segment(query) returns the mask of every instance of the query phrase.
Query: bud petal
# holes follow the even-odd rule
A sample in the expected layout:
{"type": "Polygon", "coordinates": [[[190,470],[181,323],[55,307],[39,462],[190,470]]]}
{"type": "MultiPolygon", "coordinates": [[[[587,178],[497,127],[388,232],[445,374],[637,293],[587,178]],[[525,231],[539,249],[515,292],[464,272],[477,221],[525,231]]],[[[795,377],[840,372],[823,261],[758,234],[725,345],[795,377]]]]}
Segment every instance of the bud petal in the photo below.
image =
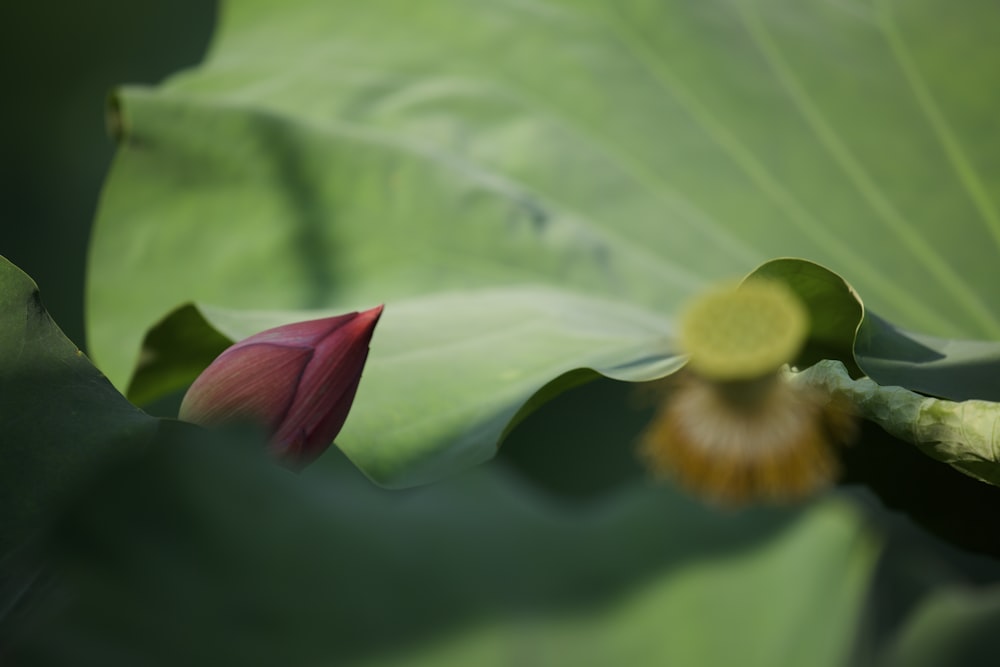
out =
{"type": "Polygon", "coordinates": [[[345,422],[356,392],[367,357],[370,341],[382,310],[381,306],[369,310],[286,325],[267,330],[236,343],[219,355],[192,384],[181,403],[179,419],[208,426],[237,421],[250,421],[264,427],[270,435],[272,451],[288,463],[300,466],[311,462],[331,444],[345,422]]]}

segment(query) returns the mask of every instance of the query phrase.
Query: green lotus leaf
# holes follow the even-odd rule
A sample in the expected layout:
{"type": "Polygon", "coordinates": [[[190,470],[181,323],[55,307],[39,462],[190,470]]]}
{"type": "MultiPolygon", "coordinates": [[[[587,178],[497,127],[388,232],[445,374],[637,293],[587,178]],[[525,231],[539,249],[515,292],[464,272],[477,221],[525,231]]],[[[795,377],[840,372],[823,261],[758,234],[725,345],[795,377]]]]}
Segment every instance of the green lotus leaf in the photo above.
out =
{"type": "Polygon", "coordinates": [[[993,662],[1000,646],[995,629],[1000,619],[1000,591],[994,586],[978,591],[949,588],[930,596],[879,658],[877,664],[893,667],[943,667],[950,665],[986,666],[993,662]]]}
{"type": "Polygon", "coordinates": [[[915,444],[932,457],[947,463],[975,478],[1000,486],[1000,403],[973,399],[958,402],[933,398],[896,386],[880,386],[869,378],[852,379],[841,362],[826,359],[803,371],[792,374],[796,381],[821,387],[831,394],[843,397],[852,405],[857,406],[860,415],[877,423],[894,436],[915,444]]]}
{"type": "Polygon", "coordinates": [[[508,665],[523,658],[544,664],[655,664],[843,665],[853,653],[859,622],[880,542],[855,505],[835,497],[805,508],[720,512],[698,505],[664,487],[636,481],[594,508],[571,510],[542,494],[528,492],[523,480],[500,466],[486,466],[414,492],[389,492],[372,485],[342,459],[319,474],[296,476],[266,460],[262,444],[169,421],[147,452],[107,471],[64,513],[40,549],[51,580],[30,599],[31,614],[20,623],[0,624],[0,640],[12,664],[97,666],[190,664],[291,665],[508,665]],[[727,641],[718,642],[718,624],[725,624],[727,641]]]}
{"type": "Polygon", "coordinates": [[[157,422],[124,399],[48,316],[35,282],[4,258],[0,259],[0,463],[0,559],[39,528],[52,512],[110,462],[134,452],[156,432],[157,422]]]}
{"type": "Polygon", "coordinates": [[[334,312],[387,304],[371,356],[373,387],[391,384],[378,342],[440,336],[439,353],[412,356],[395,371],[399,392],[362,391],[340,443],[359,463],[377,424],[410,436],[390,439],[364,466],[374,478],[424,480],[483,458],[524,411],[594,371],[629,368],[631,381],[649,379],[678,367],[668,324],[682,303],[709,284],[759,271],[782,273],[807,302],[813,323],[806,361],[834,357],[879,381],[947,398],[992,398],[981,364],[995,362],[1000,329],[1000,293],[995,289],[1000,220],[992,192],[1000,191],[1000,173],[992,167],[1000,142],[992,132],[997,56],[991,40],[1000,20],[984,2],[953,13],[942,0],[856,4],[809,0],[669,2],[581,0],[494,3],[444,0],[341,3],[298,0],[289,3],[239,2],[227,8],[206,63],[155,87],[125,87],[115,97],[110,116],[121,145],[104,191],[93,239],[87,290],[90,350],[115,384],[145,401],[179,387],[227,335],[216,322],[191,329],[183,372],[151,374],[141,350],[151,327],[162,322],[157,349],[167,349],[181,325],[163,317],[187,303],[227,311],[334,312]],[[449,363],[476,345],[464,336],[501,322],[504,328],[479,364],[449,363]],[[899,357],[900,335],[947,357],[899,357]],[[617,343],[603,339],[608,317],[623,317],[617,343]],[[412,397],[439,408],[413,421],[412,397]],[[484,315],[481,300],[503,292],[510,297],[484,315]],[[390,315],[428,304],[426,319],[390,315]],[[464,315],[484,322],[443,326],[464,315]],[[436,305],[455,309],[448,320],[436,305]],[[664,323],[657,336],[646,325],[664,323]]]}

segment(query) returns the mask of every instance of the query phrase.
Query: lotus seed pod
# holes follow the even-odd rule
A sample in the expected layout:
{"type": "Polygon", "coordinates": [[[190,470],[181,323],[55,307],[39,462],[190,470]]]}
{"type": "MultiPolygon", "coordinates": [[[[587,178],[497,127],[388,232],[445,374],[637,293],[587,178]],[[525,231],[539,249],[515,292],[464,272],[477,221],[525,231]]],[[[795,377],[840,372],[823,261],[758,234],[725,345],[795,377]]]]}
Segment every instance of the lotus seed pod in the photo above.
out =
{"type": "Polygon", "coordinates": [[[781,282],[754,278],[740,285],[726,285],[707,292],[691,304],[681,317],[679,333],[679,346],[689,357],[689,368],[704,378],[722,381],[731,381],[751,379],[775,372],[784,364],[791,362],[802,348],[809,331],[808,314],[799,297],[781,282]]]}
{"type": "Polygon", "coordinates": [[[855,420],[850,407],[832,399],[821,390],[793,385],[780,369],[796,359],[810,330],[807,311],[795,293],[782,283],[755,278],[740,285],[727,284],[702,295],[682,314],[679,339],[682,350],[689,355],[689,364],[676,378],[655,416],[641,437],[640,456],[655,474],[670,478],[701,497],[726,504],[737,504],[760,500],[783,501],[804,497],[834,482],[840,466],[835,446],[853,438],[855,420]]]}

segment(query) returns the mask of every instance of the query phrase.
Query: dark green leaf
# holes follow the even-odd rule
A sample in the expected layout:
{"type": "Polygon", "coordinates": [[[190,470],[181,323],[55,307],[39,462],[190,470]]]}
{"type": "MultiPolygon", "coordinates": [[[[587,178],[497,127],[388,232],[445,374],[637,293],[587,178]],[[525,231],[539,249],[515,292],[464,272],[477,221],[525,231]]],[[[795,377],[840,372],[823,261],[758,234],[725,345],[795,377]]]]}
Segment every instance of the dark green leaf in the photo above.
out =
{"type": "Polygon", "coordinates": [[[112,458],[141,447],[156,429],[156,421],[129,404],[62,333],[43,307],[37,287],[30,278],[0,256],[0,558],[38,528],[48,514],[112,458]]]}
{"type": "Polygon", "coordinates": [[[988,667],[995,664],[1000,648],[1000,638],[996,630],[1000,621],[1000,590],[996,586],[979,591],[948,589],[929,598],[915,614],[913,618],[878,663],[889,667],[988,667]]]}
{"type": "Polygon", "coordinates": [[[762,509],[739,513],[719,513],[700,507],[662,487],[637,483],[590,511],[553,504],[494,465],[415,492],[387,492],[374,487],[343,461],[299,478],[265,460],[261,447],[245,436],[231,439],[180,424],[167,425],[147,453],[108,472],[57,522],[42,551],[54,584],[33,598],[25,621],[2,636],[15,664],[52,665],[362,665],[653,664],[841,665],[849,656],[877,547],[856,510],[846,501],[831,498],[802,511],[762,509]]]}
{"type": "Polygon", "coordinates": [[[976,399],[1000,402],[1000,342],[944,339],[902,330],[880,318],[869,314],[860,329],[856,354],[858,362],[867,374],[880,384],[901,386],[928,394],[959,401],[976,399]]]}

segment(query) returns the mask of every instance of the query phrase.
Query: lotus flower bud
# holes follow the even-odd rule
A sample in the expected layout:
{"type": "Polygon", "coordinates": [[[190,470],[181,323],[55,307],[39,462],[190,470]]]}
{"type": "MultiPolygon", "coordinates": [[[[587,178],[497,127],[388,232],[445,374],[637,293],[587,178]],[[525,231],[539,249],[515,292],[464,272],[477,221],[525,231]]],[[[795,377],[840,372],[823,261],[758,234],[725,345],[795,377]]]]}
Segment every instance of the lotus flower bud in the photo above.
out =
{"type": "Polygon", "coordinates": [[[286,325],[264,331],[234,344],[217,357],[191,385],[181,404],[179,419],[208,426],[240,421],[258,424],[268,431],[272,452],[290,467],[301,467],[313,461],[331,444],[345,422],[359,384],[374,329],[382,311],[381,305],[370,310],[286,325]]]}

